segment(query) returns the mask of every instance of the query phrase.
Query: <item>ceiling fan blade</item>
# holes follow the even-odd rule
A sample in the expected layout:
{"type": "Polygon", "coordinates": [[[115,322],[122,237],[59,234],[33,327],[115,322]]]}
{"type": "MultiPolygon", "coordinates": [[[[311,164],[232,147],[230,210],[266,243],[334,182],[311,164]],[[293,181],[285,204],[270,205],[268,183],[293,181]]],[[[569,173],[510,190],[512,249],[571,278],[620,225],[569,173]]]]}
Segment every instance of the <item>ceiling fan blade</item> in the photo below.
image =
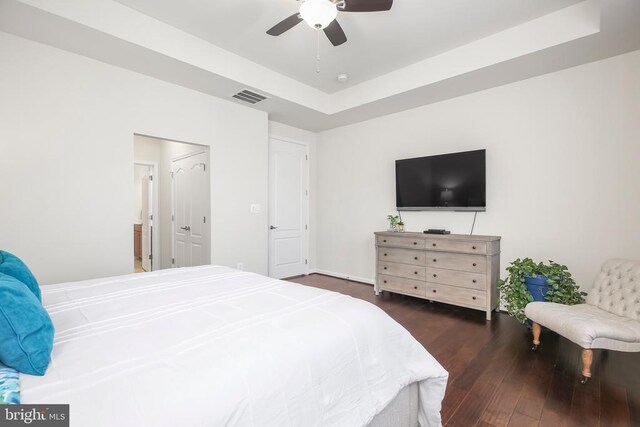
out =
{"type": "Polygon", "coordinates": [[[292,28],[298,24],[303,20],[299,13],[296,13],[283,20],[271,28],[266,33],[272,36],[278,36],[292,28]]]}
{"type": "Polygon", "coordinates": [[[342,28],[338,22],[334,19],[326,28],[322,29],[329,40],[334,46],[338,46],[346,42],[347,40],[346,36],[342,28]]]}
{"type": "Polygon", "coordinates": [[[369,12],[386,11],[390,10],[393,4],[393,0],[344,0],[344,7],[338,6],[338,10],[346,12],[369,12]]]}

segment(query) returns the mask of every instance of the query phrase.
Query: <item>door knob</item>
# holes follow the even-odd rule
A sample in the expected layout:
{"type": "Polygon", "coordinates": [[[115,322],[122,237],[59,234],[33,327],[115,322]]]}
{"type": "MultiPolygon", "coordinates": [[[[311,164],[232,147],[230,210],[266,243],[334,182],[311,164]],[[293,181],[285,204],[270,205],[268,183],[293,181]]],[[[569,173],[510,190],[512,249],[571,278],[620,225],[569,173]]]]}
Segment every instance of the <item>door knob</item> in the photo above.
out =
{"type": "Polygon", "coordinates": [[[191,230],[190,226],[183,226],[185,227],[181,227],[179,228],[186,231],[190,231],[191,230]]]}
{"type": "Polygon", "coordinates": [[[276,226],[270,225],[270,229],[272,230],[277,229],[279,228],[276,226]]]}

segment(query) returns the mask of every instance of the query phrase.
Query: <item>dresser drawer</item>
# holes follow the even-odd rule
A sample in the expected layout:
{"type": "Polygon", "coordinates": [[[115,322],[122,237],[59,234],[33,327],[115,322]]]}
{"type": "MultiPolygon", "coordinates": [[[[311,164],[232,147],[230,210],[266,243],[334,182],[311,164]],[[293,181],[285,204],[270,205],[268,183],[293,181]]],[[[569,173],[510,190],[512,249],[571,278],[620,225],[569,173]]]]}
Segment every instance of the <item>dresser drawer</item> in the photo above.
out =
{"type": "Polygon", "coordinates": [[[486,289],[486,274],[482,273],[474,273],[436,268],[426,268],[426,280],[430,282],[466,288],[481,290],[486,289]]]}
{"type": "Polygon", "coordinates": [[[378,289],[409,295],[425,298],[427,286],[425,282],[380,274],[378,277],[378,289]]]}
{"type": "Polygon", "coordinates": [[[485,256],[438,252],[429,251],[427,254],[427,266],[429,267],[463,271],[466,272],[485,273],[487,260],[485,256]]]}
{"type": "Polygon", "coordinates": [[[414,279],[419,280],[424,280],[426,275],[426,267],[413,265],[396,263],[388,262],[382,262],[382,260],[379,264],[379,273],[381,274],[394,276],[414,279]]]}
{"type": "Polygon", "coordinates": [[[415,265],[426,266],[426,252],[422,251],[415,251],[407,249],[380,247],[378,249],[378,257],[380,261],[389,262],[394,262],[415,265]]]}
{"type": "Polygon", "coordinates": [[[486,304],[486,293],[483,291],[474,290],[463,288],[429,283],[427,286],[427,298],[433,300],[458,305],[475,308],[485,308],[486,304]]]}
{"type": "Polygon", "coordinates": [[[426,239],[426,246],[428,250],[437,251],[459,252],[473,254],[487,254],[487,244],[483,242],[472,242],[441,239],[426,239]]]}
{"type": "Polygon", "coordinates": [[[377,236],[377,244],[380,246],[389,246],[403,248],[426,249],[425,240],[420,238],[411,238],[410,236],[406,237],[401,236],[402,232],[399,236],[377,236]]]}

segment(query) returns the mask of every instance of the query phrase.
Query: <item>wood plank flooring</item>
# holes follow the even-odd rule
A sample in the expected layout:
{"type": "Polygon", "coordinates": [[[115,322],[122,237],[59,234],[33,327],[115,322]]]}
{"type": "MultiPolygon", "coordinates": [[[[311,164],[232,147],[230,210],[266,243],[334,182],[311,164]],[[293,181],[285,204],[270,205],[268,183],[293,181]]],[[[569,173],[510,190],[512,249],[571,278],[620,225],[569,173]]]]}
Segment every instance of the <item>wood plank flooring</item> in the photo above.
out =
{"type": "Polygon", "coordinates": [[[447,426],[513,426],[517,427],[538,426],[640,426],[640,353],[625,353],[594,350],[593,377],[588,385],[580,385],[580,349],[574,344],[547,330],[543,330],[540,348],[536,354],[530,350],[531,340],[530,331],[504,313],[496,314],[491,322],[486,322],[483,312],[387,293],[376,298],[370,285],[316,274],[289,279],[295,282],[339,292],[371,302],[385,311],[408,330],[449,371],[450,377],[442,409],[443,424],[447,426]]]}

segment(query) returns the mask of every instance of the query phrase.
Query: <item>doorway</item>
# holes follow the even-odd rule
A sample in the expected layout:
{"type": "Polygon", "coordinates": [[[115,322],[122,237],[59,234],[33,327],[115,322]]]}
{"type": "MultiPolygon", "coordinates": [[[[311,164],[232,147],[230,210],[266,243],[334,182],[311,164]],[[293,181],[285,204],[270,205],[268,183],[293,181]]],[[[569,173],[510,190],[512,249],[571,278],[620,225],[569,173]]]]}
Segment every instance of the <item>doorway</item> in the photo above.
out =
{"type": "Polygon", "coordinates": [[[269,276],[275,278],[285,278],[309,273],[308,262],[309,239],[308,234],[309,197],[308,186],[309,175],[308,160],[308,145],[279,139],[269,138],[269,272],[269,276]]]}
{"type": "Polygon", "coordinates": [[[209,147],[136,134],[134,138],[134,254],[135,266],[134,271],[139,272],[206,264],[210,264],[211,252],[210,188],[209,147]]]}
{"type": "Polygon", "coordinates": [[[157,251],[154,247],[154,241],[157,242],[157,237],[154,238],[155,230],[154,223],[155,213],[157,210],[157,198],[153,180],[157,166],[155,163],[147,162],[136,162],[134,165],[134,226],[134,272],[146,272],[154,270],[154,255],[157,251]]]}

